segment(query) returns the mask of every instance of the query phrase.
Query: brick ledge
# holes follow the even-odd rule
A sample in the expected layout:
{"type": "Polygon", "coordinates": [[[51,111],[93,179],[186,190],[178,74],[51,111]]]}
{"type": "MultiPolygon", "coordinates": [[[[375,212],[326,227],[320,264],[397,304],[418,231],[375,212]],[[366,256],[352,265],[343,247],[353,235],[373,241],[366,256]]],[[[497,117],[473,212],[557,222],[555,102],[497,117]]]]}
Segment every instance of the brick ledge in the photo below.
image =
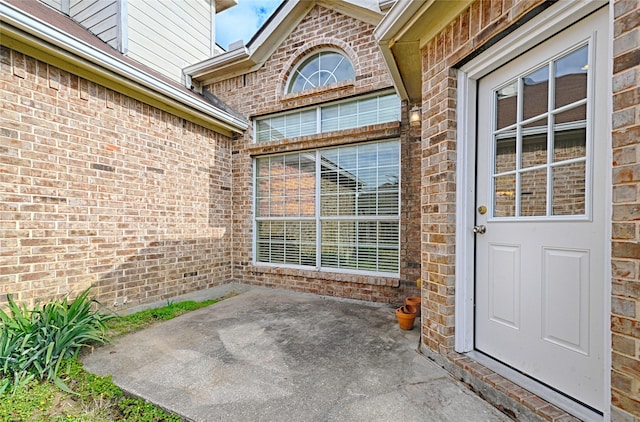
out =
{"type": "Polygon", "coordinates": [[[349,144],[359,142],[374,141],[386,139],[400,138],[400,122],[392,122],[361,127],[345,130],[327,132],[311,135],[293,138],[289,138],[278,141],[252,144],[246,148],[246,152],[253,156],[279,152],[296,151],[303,149],[317,148],[349,144]]]}
{"type": "Polygon", "coordinates": [[[254,266],[247,267],[247,271],[251,274],[267,274],[292,276],[312,279],[354,283],[380,286],[395,287],[400,287],[400,278],[368,275],[353,274],[336,272],[319,271],[267,266],[254,266]]]}

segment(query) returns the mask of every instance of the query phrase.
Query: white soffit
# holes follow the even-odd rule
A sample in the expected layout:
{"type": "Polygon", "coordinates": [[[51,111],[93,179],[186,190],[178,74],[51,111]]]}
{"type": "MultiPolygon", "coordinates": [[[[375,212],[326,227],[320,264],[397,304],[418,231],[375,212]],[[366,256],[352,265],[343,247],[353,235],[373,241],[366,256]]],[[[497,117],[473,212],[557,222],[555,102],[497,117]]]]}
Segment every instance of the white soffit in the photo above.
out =
{"type": "Polygon", "coordinates": [[[454,1],[430,0],[422,2],[410,0],[398,0],[378,26],[374,33],[398,91],[403,98],[417,103],[421,98],[421,48],[444,28],[460,13],[471,4],[472,0],[458,0],[454,1]]]}

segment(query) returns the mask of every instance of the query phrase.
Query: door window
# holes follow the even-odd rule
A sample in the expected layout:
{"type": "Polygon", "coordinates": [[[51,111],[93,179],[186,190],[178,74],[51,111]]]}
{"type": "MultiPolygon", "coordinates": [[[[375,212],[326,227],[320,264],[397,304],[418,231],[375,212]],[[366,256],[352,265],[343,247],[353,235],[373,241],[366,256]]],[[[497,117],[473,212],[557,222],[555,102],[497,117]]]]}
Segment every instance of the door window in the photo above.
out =
{"type": "Polygon", "coordinates": [[[588,159],[587,126],[587,103],[589,63],[589,49],[586,43],[546,62],[493,90],[494,106],[492,193],[492,217],[497,218],[539,218],[575,216],[585,217],[587,213],[587,167],[588,159]]]}

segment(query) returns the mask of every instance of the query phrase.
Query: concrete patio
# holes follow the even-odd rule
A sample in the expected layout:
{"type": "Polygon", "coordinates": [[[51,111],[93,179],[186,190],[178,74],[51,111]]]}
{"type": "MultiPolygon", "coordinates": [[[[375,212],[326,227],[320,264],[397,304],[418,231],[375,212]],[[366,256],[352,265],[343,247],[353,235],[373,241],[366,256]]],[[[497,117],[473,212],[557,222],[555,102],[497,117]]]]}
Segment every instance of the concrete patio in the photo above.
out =
{"type": "Polygon", "coordinates": [[[112,374],[114,382],[130,394],[139,396],[193,421],[506,421],[511,420],[416,351],[419,340],[418,322],[412,331],[402,331],[398,328],[393,308],[269,289],[253,288],[211,306],[117,339],[112,345],[101,347],[83,358],[85,369],[100,375],[112,374]]]}

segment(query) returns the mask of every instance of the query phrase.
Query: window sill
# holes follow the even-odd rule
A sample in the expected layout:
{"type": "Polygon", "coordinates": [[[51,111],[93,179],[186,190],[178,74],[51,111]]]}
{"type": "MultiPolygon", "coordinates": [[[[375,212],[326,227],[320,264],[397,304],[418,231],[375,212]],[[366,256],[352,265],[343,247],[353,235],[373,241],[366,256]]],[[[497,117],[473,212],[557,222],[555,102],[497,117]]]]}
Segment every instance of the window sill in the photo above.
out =
{"type": "Polygon", "coordinates": [[[400,284],[400,277],[378,276],[366,274],[359,274],[336,272],[310,270],[271,266],[266,266],[255,264],[248,267],[248,272],[258,275],[269,275],[288,276],[318,280],[323,280],[348,283],[384,286],[397,288],[400,284]]]}

